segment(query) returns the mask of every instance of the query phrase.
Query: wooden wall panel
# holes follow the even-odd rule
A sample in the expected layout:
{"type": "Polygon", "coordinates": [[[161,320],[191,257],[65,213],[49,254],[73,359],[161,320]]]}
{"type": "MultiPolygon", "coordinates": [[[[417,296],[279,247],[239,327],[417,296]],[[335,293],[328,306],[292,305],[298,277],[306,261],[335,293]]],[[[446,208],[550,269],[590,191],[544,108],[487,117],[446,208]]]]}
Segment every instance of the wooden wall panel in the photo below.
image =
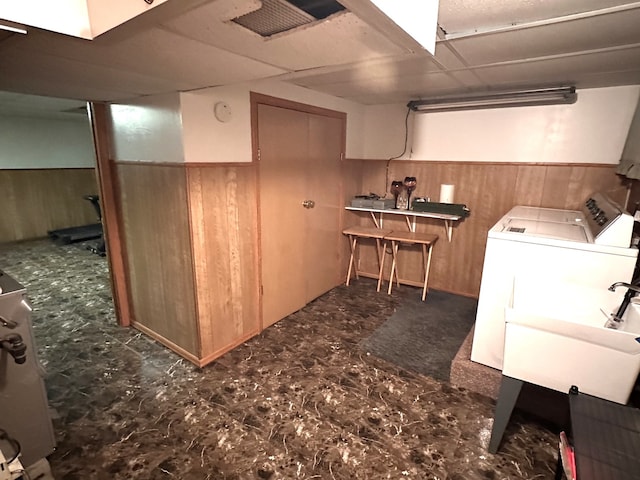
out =
{"type": "Polygon", "coordinates": [[[89,224],[97,222],[97,215],[92,205],[82,195],[97,194],[98,190],[94,169],[88,169],[46,169],[0,170],[0,190],[2,194],[2,222],[0,222],[0,242],[7,242],[46,237],[49,230],[89,224]]]}
{"type": "Polygon", "coordinates": [[[167,166],[160,164],[143,164],[123,163],[117,165],[117,173],[120,190],[123,221],[123,234],[125,238],[130,289],[133,308],[133,324],[171,348],[193,360],[199,355],[191,246],[190,242],[186,176],[184,167],[167,166]]]}
{"type": "Polygon", "coordinates": [[[260,328],[259,307],[259,284],[257,227],[256,168],[252,166],[216,166],[208,165],[202,167],[190,166],[187,170],[194,268],[197,288],[197,303],[201,350],[201,364],[206,363],[259,332],[260,328]]]}
{"type": "MultiPolygon", "coordinates": [[[[356,161],[343,161],[341,174],[343,189],[342,194],[344,199],[344,203],[347,204],[353,195],[362,193],[362,181],[363,177],[362,162],[356,161]]],[[[340,253],[341,273],[344,279],[346,277],[350,252],[349,243],[347,237],[343,235],[343,238],[340,253]]],[[[365,224],[360,215],[345,210],[342,212],[341,223],[343,228],[354,225],[365,224]]]]}
{"type": "MultiPolygon", "coordinates": [[[[603,165],[504,164],[492,163],[392,161],[389,168],[388,183],[395,179],[401,180],[406,176],[416,176],[418,184],[415,194],[429,197],[434,201],[439,201],[440,184],[455,184],[455,203],[465,203],[471,210],[471,216],[455,224],[451,243],[447,242],[442,221],[427,219],[418,219],[418,231],[438,234],[440,238],[433,251],[430,287],[476,297],[479,291],[487,232],[510,208],[516,204],[566,209],[578,209],[589,194],[595,191],[605,192],[620,204],[624,204],[626,189],[620,177],[615,174],[615,166],[603,165]]],[[[347,161],[356,164],[344,172],[353,175],[361,175],[360,190],[346,193],[347,200],[353,193],[370,192],[382,193],[387,160],[354,160],[347,161]]],[[[420,258],[418,250],[404,250],[400,263],[401,277],[416,281],[420,279],[420,258]]],[[[364,246],[361,266],[370,274],[377,273],[373,247],[364,246]]],[[[373,225],[367,213],[345,216],[345,224],[373,225]]],[[[399,220],[386,220],[385,227],[407,230],[407,226],[399,220]]],[[[347,180],[347,185],[358,185],[358,179],[347,180]]]]}

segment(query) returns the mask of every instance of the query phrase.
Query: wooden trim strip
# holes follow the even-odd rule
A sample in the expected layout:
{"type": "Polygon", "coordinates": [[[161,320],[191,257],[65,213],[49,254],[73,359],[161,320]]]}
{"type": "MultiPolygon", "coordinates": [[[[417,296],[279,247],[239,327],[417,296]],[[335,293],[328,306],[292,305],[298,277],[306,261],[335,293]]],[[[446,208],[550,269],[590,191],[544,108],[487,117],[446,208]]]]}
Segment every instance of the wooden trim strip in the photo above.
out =
{"type": "Polygon", "coordinates": [[[185,163],[181,162],[158,162],[140,161],[120,160],[112,159],[113,162],[118,165],[124,165],[147,166],[170,167],[177,167],[184,168],[185,163]]]}
{"type": "Polygon", "coordinates": [[[113,298],[116,316],[119,325],[125,327],[131,324],[133,315],[129,289],[127,265],[127,253],[122,234],[121,222],[123,218],[119,200],[120,196],[115,165],[110,159],[109,142],[111,135],[109,128],[109,113],[106,104],[91,102],[89,106],[90,120],[96,157],[96,171],[98,179],[103,228],[103,236],[106,244],[113,298]]]}
{"type": "Polygon", "coordinates": [[[152,338],[165,346],[179,355],[183,357],[194,364],[198,366],[202,366],[199,358],[188,351],[179,346],[165,337],[152,330],[145,326],[137,322],[133,321],[131,324],[131,326],[141,331],[152,338]]]}
{"type": "Polygon", "coordinates": [[[233,343],[226,346],[198,360],[198,366],[203,367],[215,360],[226,353],[252,338],[260,333],[260,329],[256,329],[238,339],[233,343]]]}
{"type": "Polygon", "coordinates": [[[195,162],[185,162],[183,165],[187,168],[207,168],[226,167],[224,168],[233,167],[255,167],[254,162],[209,162],[205,163],[195,162]]]}
{"type": "MultiPolygon", "coordinates": [[[[196,271],[196,266],[195,262],[196,254],[194,246],[194,241],[193,206],[192,207],[193,195],[192,182],[197,180],[192,177],[198,173],[193,170],[185,169],[185,180],[186,202],[187,217],[189,241],[189,245],[191,264],[191,273],[194,290],[191,293],[193,297],[195,313],[196,338],[198,357],[202,356],[203,349],[202,330],[200,327],[201,320],[201,316],[198,291],[200,287],[198,283],[198,277],[196,271]]],[[[200,179],[198,174],[198,183],[200,183],[200,179]]],[[[197,199],[201,201],[202,198],[197,199]]]]}
{"type": "MultiPolygon", "coordinates": [[[[263,292],[262,277],[262,224],[261,185],[260,168],[255,169],[255,181],[254,186],[256,194],[256,218],[254,238],[256,249],[256,263],[255,267],[256,277],[256,284],[258,288],[257,299],[258,328],[261,333],[264,329],[263,300],[262,296],[263,292]]],[[[258,94],[250,93],[250,112],[252,163],[258,166],[259,150],[258,117],[258,94]]]]}
{"type": "Polygon", "coordinates": [[[294,110],[300,111],[313,114],[343,119],[346,119],[347,115],[346,113],[312,105],[305,104],[289,100],[262,94],[254,92],[250,92],[250,100],[252,107],[252,119],[253,117],[253,105],[262,104],[294,110]]]}
{"type": "Polygon", "coordinates": [[[113,160],[114,163],[118,165],[134,165],[152,167],[163,167],[196,168],[205,168],[228,167],[253,167],[255,163],[251,162],[186,162],[182,163],[168,162],[157,162],[135,161],[129,161],[113,160]]]}
{"type": "Polygon", "coordinates": [[[90,165],[83,167],[50,167],[52,168],[44,167],[34,168],[30,167],[24,168],[0,168],[0,171],[49,171],[56,170],[60,171],[75,170],[95,170],[95,166],[90,165]]]}

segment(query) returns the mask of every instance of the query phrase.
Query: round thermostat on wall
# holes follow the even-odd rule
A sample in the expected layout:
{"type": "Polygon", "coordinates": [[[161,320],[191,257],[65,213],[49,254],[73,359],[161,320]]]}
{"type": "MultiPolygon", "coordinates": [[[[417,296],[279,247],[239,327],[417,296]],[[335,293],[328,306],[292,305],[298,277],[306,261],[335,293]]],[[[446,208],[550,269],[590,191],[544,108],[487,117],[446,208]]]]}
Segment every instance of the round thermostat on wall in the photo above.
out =
{"type": "Polygon", "coordinates": [[[221,122],[227,122],[231,120],[232,114],[231,110],[229,106],[226,102],[217,102],[214,106],[214,113],[217,120],[221,122]]]}

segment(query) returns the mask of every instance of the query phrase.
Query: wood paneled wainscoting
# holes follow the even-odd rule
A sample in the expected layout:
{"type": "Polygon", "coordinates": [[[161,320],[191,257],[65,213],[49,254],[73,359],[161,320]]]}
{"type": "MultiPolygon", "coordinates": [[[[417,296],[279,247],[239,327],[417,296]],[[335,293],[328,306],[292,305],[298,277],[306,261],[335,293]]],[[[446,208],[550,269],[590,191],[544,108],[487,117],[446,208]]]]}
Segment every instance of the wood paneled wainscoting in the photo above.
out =
{"type": "Polygon", "coordinates": [[[197,365],[203,366],[260,331],[259,310],[259,285],[257,243],[257,209],[255,167],[251,165],[193,164],[170,164],[131,162],[116,162],[132,309],[132,324],[197,365]]]}
{"type": "Polygon", "coordinates": [[[54,168],[50,169],[0,169],[0,190],[2,194],[2,222],[0,222],[0,243],[46,237],[48,231],[57,229],[89,224],[97,222],[97,216],[93,206],[82,196],[98,194],[95,170],[91,168],[54,168]]]}
{"type": "MultiPolygon", "coordinates": [[[[602,191],[624,206],[626,187],[623,179],[615,174],[615,165],[585,164],[542,164],[459,162],[363,160],[349,159],[346,183],[356,190],[344,193],[347,198],[355,194],[372,192],[383,195],[392,180],[402,180],[406,176],[417,176],[417,188],[414,195],[428,197],[433,201],[439,201],[440,184],[455,184],[455,203],[467,204],[471,211],[471,216],[455,224],[451,243],[447,242],[442,221],[419,218],[416,230],[440,235],[440,240],[434,248],[429,283],[432,288],[474,297],[478,297],[488,230],[514,205],[521,205],[565,209],[578,209],[591,192],[602,191]]],[[[420,281],[420,252],[404,250],[399,266],[402,278],[420,281]]],[[[377,266],[374,247],[363,248],[361,268],[369,274],[377,276],[377,266]]],[[[347,212],[345,224],[372,225],[371,218],[361,213],[347,212]]],[[[406,230],[407,226],[403,218],[393,219],[387,216],[385,220],[385,228],[406,230]]]]}

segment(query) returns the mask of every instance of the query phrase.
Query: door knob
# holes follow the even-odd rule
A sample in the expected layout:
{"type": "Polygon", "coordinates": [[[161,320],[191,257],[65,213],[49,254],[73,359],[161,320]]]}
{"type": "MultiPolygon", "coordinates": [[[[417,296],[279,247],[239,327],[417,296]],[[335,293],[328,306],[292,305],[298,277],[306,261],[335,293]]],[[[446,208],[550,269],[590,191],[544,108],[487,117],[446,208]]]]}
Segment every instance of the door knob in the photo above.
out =
{"type": "Polygon", "coordinates": [[[314,208],[315,204],[316,203],[312,200],[304,200],[302,203],[303,207],[308,209],[313,208],[314,208]]]}

